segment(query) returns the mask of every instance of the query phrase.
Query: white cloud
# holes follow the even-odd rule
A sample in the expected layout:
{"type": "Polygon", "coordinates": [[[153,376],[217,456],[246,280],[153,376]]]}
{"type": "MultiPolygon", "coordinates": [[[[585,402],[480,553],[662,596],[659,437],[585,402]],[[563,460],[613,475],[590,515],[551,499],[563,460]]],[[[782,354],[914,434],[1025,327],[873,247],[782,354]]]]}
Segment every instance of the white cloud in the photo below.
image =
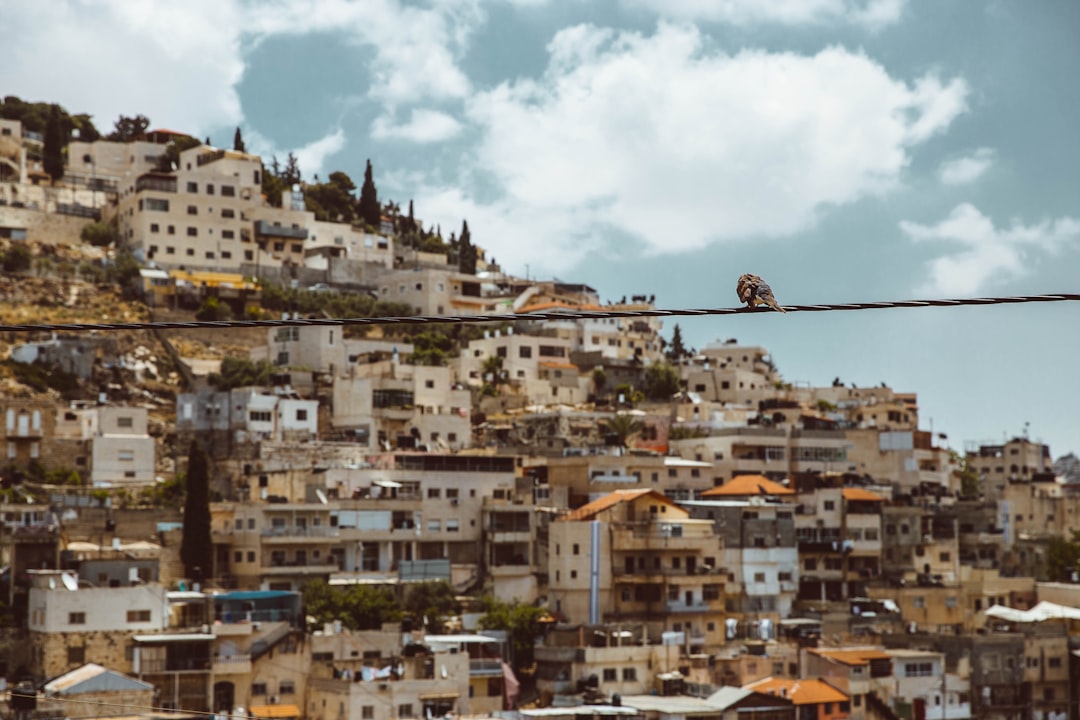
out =
{"type": "Polygon", "coordinates": [[[5,94],[59,102],[74,112],[90,112],[101,130],[108,131],[119,114],[146,114],[155,125],[202,135],[217,128],[243,124],[244,116],[236,88],[245,70],[245,47],[271,36],[333,33],[370,48],[374,54],[370,67],[355,70],[372,72],[369,96],[388,107],[425,100],[466,97],[471,85],[456,61],[465,52],[471,33],[485,21],[480,0],[447,0],[430,7],[416,7],[401,0],[278,0],[272,3],[255,0],[191,0],[180,3],[144,3],[125,0],[50,0],[46,2],[0,0],[0,30],[4,37],[5,60],[0,66],[0,84],[5,94]]]}
{"type": "Polygon", "coordinates": [[[996,154],[992,148],[980,147],[973,154],[945,161],[939,166],[938,175],[941,182],[946,185],[958,185],[971,183],[983,176],[995,162],[996,154]]]}
{"type": "Polygon", "coordinates": [[[1043,221],[1034,225],[1024,225],[1015,219],[1007,228],[997,228],[992,221],[972,205],[965,203],[954,208],[947,218],[932,226],[906,221],[900,223],[901,230],[916,242],[942,242],[962,247],[959,251],[937,257],[928,263],[928,277],[918,292],[964,296],[976,294],[995,281],[1019,278],[1029,274],[1044,255],[1058,253],[1064,244],[1080,242],[1080,220],[1069,217],[1043,221]]]}
{"type": "Polygon", "coordinates": [[[379,117],[373,122],[371,134],[374,139],[399,139],[419,143],[428,143],[444,141],[457,136],[462,130],[461,123],[447,113],[429,109],[418,108],[412,110],[409,121],[401,125],[394,125],[391,118],[384,116],[379,117]]]}
{"type": "Polygon", "coordinates": [[[343,130],[339,128],[333,132],[306,145],[298,148],[294,151],[301,169],[305,177],[312,177],[319,173],[325,182],[327,173],[338,168],[327,168],[326,163],[327,158],[341,151],[346,146],[346,138],[343,130]]]}
{"type": "Polygon", "coordinates": [[[818,24],[828,22],[847,22],[875,30],[894,23],[900,19],[906,0],[623,0],[632,5],[643,6],[666,18],[685,20],[720,22],[737,25],[756,23],[799,24],[818,24]]]}
{"type": "MultiPolygon", "coordinates": [[[[611,232],[639,240],[649,252],[689,251],[714,241],[789,235],[811,226],[824,209],[885,192],[896,185],[914,147],[945,128],[965,109],[966,83],[926,76],[910,84],[891,78],[883,67],[863,55],[833,47],[811,56],[750,50],[731,55],[704,51],[696,29],[662,24],[651,37],[579,25],[559,32],[549,44],[550,64],[542,78],[504,83],[467,101],[466,113],[482,132],[470,170],[476,178],[489,178],[505,194],[486,209],[510,217],[573,216],[562,233],[546,236],[522,223],[513,232],[495,239],[501,254],[543,253],[548,262],[561,264],[561,253],[578,254],[582,240],[611,232]]],[[[482,244],[483,227],[469,218],[474,237],[482,244]]]]}

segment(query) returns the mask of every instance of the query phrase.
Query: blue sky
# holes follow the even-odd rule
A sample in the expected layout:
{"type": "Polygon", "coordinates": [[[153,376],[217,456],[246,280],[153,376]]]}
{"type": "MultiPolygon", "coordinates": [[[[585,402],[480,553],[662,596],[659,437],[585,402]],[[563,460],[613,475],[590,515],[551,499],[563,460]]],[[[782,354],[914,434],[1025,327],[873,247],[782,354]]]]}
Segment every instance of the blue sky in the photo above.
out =
{"type": "MultiPolygon", "coordinates": [[[[647,292],[666,308],[733,306],[735,278],[744,271],[763,275],[785,304],[1078,291],[1080,284],[1080,82],[1079,4],[1070,0],[670,0],[453,0],[415,3],[396,0],[192,0],[146,3],[117,0],[0,0],[0,32],[6,40],[0,93],[59,102],[72,112],[89,112],[106,132],[119,114],[146,114],[155,126],[184,130],[226,146],[240,125],[250,148],[267,156],[295,151],[307,178],[342,169],[358,180],[370,156],[381,196],[415,204],[418,217],[449,232],[468,219],[473,239],[510,272],[590,283],[607,299],[647,292]]],[[[1017,435],[1029,422],[1031,436],[1050,443],[1055,456],[1080,449],[1080,307],[1061,305],[685,319],[683,332],[694,347],[728,336],[767,346],[788,381],[828,384],[834,379],[919,392],[923,426],[947,433],[953,446],[1017,435]]]]}

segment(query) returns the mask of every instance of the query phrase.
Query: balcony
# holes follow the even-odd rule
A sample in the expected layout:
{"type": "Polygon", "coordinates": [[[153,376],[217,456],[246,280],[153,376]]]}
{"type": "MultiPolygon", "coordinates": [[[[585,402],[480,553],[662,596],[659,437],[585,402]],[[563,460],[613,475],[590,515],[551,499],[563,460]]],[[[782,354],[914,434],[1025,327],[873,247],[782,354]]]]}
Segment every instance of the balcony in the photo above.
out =
{"type": "Polygon", "coordinates": [[[308,230],[305,228],[295,228],[276,225],[264,220],[260,220],[255,223],[255,231],[257,236],[267,237],[271,237],[302,240],[308,238],[308,230]]]}
{"type": "Polygon", "coordinates": [[[478,659],[474,658],[470,660],[470,676],[476,677],[479,676],[501,676],[503,672],[502,665],[502,661],[498,659],[478,659]]]}
{"type": "Polygon", "coordinates": [[[644,551],[654,549],[690,550],[701,548],[713,537],[713,530],[711,521],[681,523],[655,522],[617,526],[612,532],[612,547],[620,551],[644,551]]]}
{"type": "Polygon", "coordinates": [[[703,602],[697,602],[689,604],[678,602],[668,602],[665,606],[665,611],[670,614],[691,613],[704,613],[708,612],[712,609],[709,603],[703,602]]]}
{"type": "Polygon", "coordinates": [[[282,576],[293,575],[327,575],[341,570],[337,564],[326,564],[314,565],[306,563],[299,563],[294,561],[290,563],[265,563],[260,567],[261,574],[282,576]]]}
{"type": "Polygon", "coordinates": [[[244,655],[222,656],[214,656],[213,661],[212,668],[215,675],[229,675],[250,674],[252,669],[251,660],[250,655],[244,655]]]}
{"type": "Polygon", "coordinates": [[[261,534],[265,542],[286,541],[306,541],[319,540],[339,537],[340,533],[339,528],[319,526],[321,527],[269,527],[262,530],[261,534]]]}

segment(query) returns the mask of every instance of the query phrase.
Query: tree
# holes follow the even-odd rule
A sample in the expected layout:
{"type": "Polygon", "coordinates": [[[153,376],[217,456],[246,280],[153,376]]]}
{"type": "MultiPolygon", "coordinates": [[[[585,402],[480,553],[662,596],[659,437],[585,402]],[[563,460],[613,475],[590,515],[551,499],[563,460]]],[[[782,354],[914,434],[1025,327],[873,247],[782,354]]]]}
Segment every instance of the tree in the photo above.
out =
{"type": "Polygon", "coordinates": [[[222,321],[232,319],[232,310],[228,304],[219,300],[217,297],[207,297],[200,305],[195,314],[196,320],[203,321],[222,321]]]}
{"type": "Polygon", "coordinates": [[[332,172],[327,183],[306,185],[304,196],[307,209],[315,213],[318,220],[351,223],[356,216],[356,202],[353,194],[356,189],[355,184],[346,173],[339,171],[332,172]]]}
{"type": "Polygon", "coordinates": [[[281,208],[282,204],[282,196],[285,186],[281,178],[281,169],[280,164],[276,156],[272,156],[270,168],[263,167],[261,182],[261,191],[266,197],[270,205],[281,208]]]}
{"type": "Polygon", "coordinates": [[[364,179],[361,188],[359,203],[359,216],[367,225],[375,229],[380,228],[381,214],[381,209],[378,199],[377,190],[373,180],[373,168],[369,158],[366,164],[364,179]]]}
{"type": "Polygon", "coordinates": [[[629,414],[619,413],[607,419],[606,424],[607,432],[615,438],[622,447],[629,447],[630,441],[644,429],[644,424],[639,420],[629,414]]]}
{"type": "Polygon", "coordinates": [[[1046,570],[1048,579],[1053,582],[1070,582],[1074,572],[1080,571],[1080,531],[1073,530],[1071,540],[1060,537],[1050,537],[1046,552],[1046,570]]]}
{"type": "Polygon", "coordinates": [[[405,600],[405,610],[413,619],[415,624],[423,623],[424,627],[430,632],[441,632],[446,616],[460,614],[461,607],[455,596],[453,588],[447,581],[435,581],[415,584],[410,587],[405,600]]]}
{"type": "Polygon", "coordinates": [[[467,221],[463,221],[463,225],[460,237],[458,241],[459,267],[459,271],[464,274],[475,275],[477,266],[477,249],[471,242],[471,234],[467,225],[467,221]]]}
{"type": "Polygon", "coordinates": [[[511,644],[513,667],[517,672],[532,665],[534,658],[534,649],[535,639],[542,634],[542,620],[547,614],[544,608],[522,603],[515,599],[509,603],[492,596],[485,596],[483,600],[484,615],[479,619],[479,627],[484,630],[503,630],[507,632],[511,644]]]}
{"type": "Polygon", "coordinates": [[[980,497],[981,493],[981,485],[977,471],[970,463],[968,458],[964,457],[960,462],[962,467],[956,472],[961,484],[960,493],[962,497],[976,499],[980,497]]]}
{"type": "Polygon", "coordinates": [[[323,579],[306,583],[302,590],[305,613],[314,618],[316,624],[324,624],[339,620],[350,630],[378,630],[385,623],[398,621],[401,616],[401,607],[390,588],[376,586],[358,585],[345,588],[328,585],[323,579]]]}
{"type": "Polygon", "coordinates": [[[607,374],[603,367],[599,366],[593,369],[592,377],[594,388],[597,394],[601,393],[606,388],[607,382],[607,374]]]}
{"type": "Polygon", "coordinates": [[[644,382],[645,387],[644,392],[649,399],[656,400],[670,400],[673,395],[679,391],[680,383],[678,374],[672,366],[666,363],[657,362],[646,368],[644,382]]]}
{"type": "Polygon", "coordinates": [[[449,337],[440,332],[429,331],[415,335],[412,339],[414,350],[412,357],[412,362],[417,365],[438,366],[444,365],[446,357],[453,351],[454,343],[449,337]]]}
{"type": "Polygon", "coordinates": [[[675,324],[674,328],[670,348],[667,355],[670,360],[677,362],[688,355],[684,342],[679,324],[675,324]]]}
{"type": "Polygon", "coordinates": [[[245,153],[246,151],[246,147],[242,137],[241,128],[237,125],[234,135],[233,150],[238,152],[245,153]]]}
{"type": "Polygon", "coordinates": [[[43,164],[45,172],[51,177],[53,184],[64,176],[64,156],[65,136],[60,113],[58,106],[54,105],[51,109],[47,120],[43,143],[43,164]]]}
{"type": "Polygon", "coordinates": [[[120,115],[114,126],[114,130],[108,135],[106,139],[111,141],[126,142],[145,139],[146,132],[150,124],[150,120],[145,116],[140,114],[133,117],[120,115]]]}
{"type": "Polygon", "coordinates": [[[293,152],[289,152],[286,159],[286,165],[280,176],[286,190],[295,185],[300,183],[302,179],[301,171],[298,164],[298,160],[293,152]]]}
{"type": "Polygon", "coordinates": [[[183,529],[180,555],[187,577],[199,580],[212,570],[213,547],[211,536],[211,519],[209,503],[209,465],[207,455],[198,441],[193,441],[190,447],[186,480],[186,494],[183,519],[183,529]]]}
{"type": "Polygon", "coordinates": [[[199,141],[195,138],[190,136],[176,136],[166,145],[164,151],[157,161],[156,168],[159,172],[171,172],[178,168],[180,163],[180,154],[187,150],[200,145],[199,141]]]}
{"type": "Polygon", "coordinates": [[[228,355],[222,359],[219,374],[209,376],[209,381],[220,391],[225,391],[240,387],[263,386],[271,383],[271,377],[275,371],[275,366],[267,361],[256,361],[232,355],[228,355]]]}
{"type": "Polygon", "coordinates": [[[32,263],[32,252],[26,245],[18,244],[12,244],[2,256],[2,264],[3,270],[7,273],[20,273],[28,271],[31,267],[32,263]]]}
{"type": "Polygon", "coordinates": [[[107,247],[115,242],[118,237],[118,233],[116,225],[110,222],[96,221],[83,227],[79,234],[82,241],[96,247],[107,247]]]}

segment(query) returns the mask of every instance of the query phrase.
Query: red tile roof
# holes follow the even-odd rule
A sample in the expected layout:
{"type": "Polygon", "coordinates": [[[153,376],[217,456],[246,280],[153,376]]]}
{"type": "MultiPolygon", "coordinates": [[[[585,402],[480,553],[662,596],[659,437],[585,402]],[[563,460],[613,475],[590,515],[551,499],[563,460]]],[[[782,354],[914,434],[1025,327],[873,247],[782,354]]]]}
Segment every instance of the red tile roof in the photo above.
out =
{"type": "Polygon", "coordinates": [[[842,494],[844,499],[850,501],[884,502],[885,498],[875,493],[859,488],[844,488],[842,494]]]}
{"type": "Polygon", "coordinates": [[[658,500],[672,506],[677,506],[677,504],[655,490],[644,488],[646,489],[623,490],[617,490],[572,511],[561,519],[569,521],[579,521],[592,519],[599,513],[620,503],[631,501],[640,497],[651,494],[658,500]]]}
{"type": "Polygon", "coordinates": [[[844,649],[809,649],[810,653],[839,662],[846,665],[867,665],[872,660],[891,660],[893,656],[878,648],[844,649]]]}

